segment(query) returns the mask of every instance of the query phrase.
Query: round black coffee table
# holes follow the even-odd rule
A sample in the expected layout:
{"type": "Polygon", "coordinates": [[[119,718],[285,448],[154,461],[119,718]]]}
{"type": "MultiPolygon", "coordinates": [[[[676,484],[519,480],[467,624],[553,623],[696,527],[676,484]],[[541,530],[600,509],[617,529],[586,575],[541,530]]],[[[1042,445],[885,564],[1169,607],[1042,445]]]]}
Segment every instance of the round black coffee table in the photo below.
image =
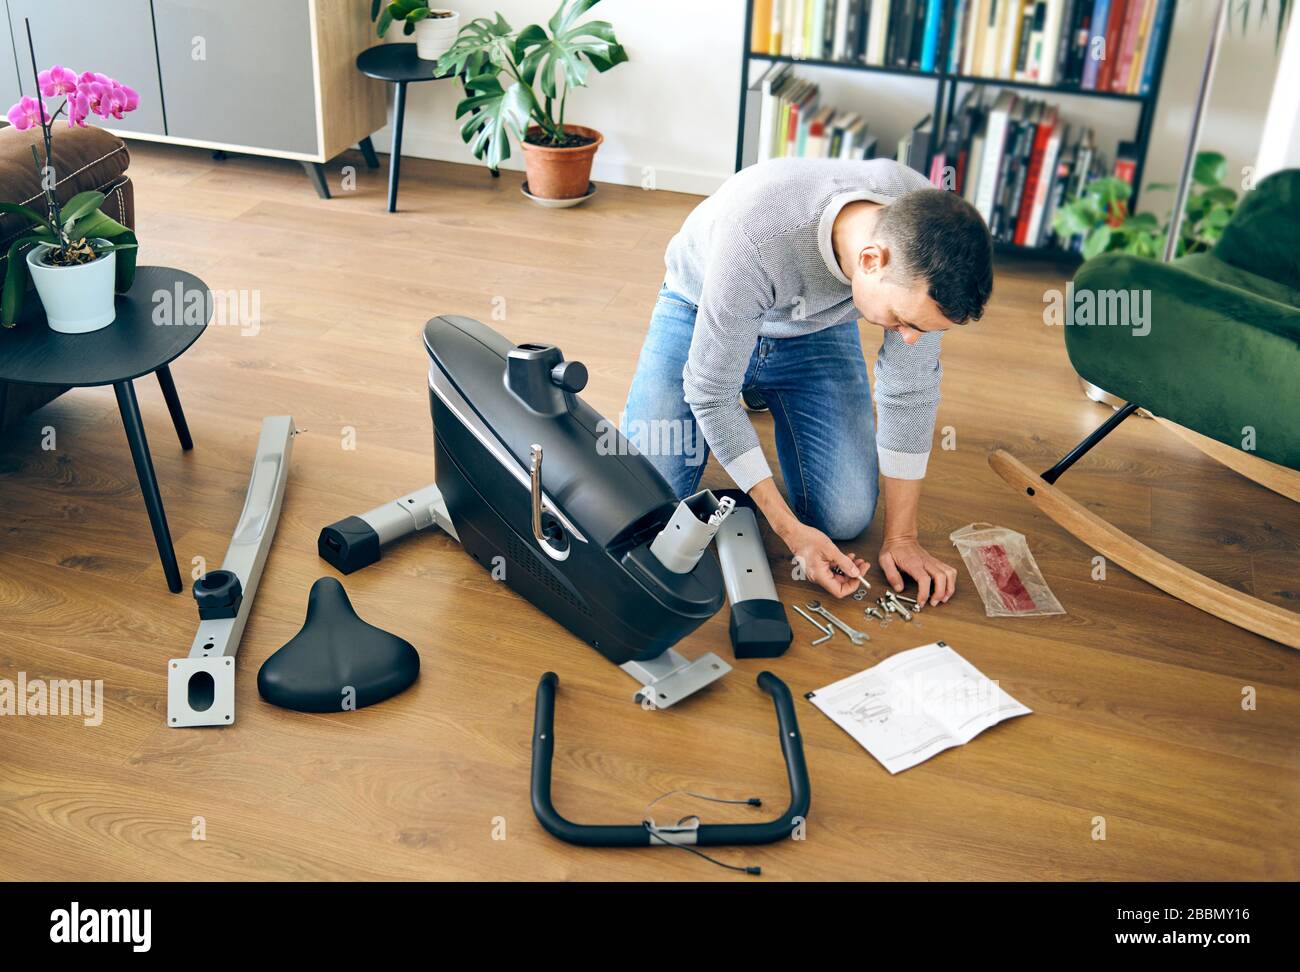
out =
{"type": "Polygon", "coordinates": [[[401,147],[406,99],[406,88],[409,83],[454,78],[454,73],[435,74],[435,61],[424,60],[418,57],[415,43],[379,44],[362,52],[356,59],[357,68],[367,76],[396,84],[396,92],[392,125],[393,129],[389,179],[388,212],[395,212],[400,168],[401,147]]]}
{"type": "Polygon", "coordinates": [[[131,290],[116,298],[117,317],[111,325],[87,334],[62,334],[49,329],[38,295],[30,292],[16,328],[0,332],[0,382],[83,387],[113,384],[138,479],[168,585],[173,594],[182,591],[182,583],[132,380],[150,373],[156,374],[183,450],[194,447],[169,365],[203,333],[211,316],[212,300],[206,284],[193,274],[167,267],[139,267],[131,290]]]}

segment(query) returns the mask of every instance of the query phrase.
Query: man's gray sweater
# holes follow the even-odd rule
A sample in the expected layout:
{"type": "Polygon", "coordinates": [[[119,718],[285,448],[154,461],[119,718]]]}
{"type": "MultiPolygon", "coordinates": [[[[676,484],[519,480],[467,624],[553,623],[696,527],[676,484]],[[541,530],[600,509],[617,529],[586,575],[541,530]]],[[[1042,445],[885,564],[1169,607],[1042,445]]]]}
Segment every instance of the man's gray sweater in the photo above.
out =
{"type": "MultiPolygon", "coordinates": [[[[909,192],[932,186],[920,173],[889,159],[849,161],[812,159],[778,159],[754,165],[736,174],[691,213],[666,250],[666,286],[699,306],[693,338],[683,375],[685,395],[706,442],[736,484],[746,491],[771,474],[755,431],[738,399],[748,363],[758,337],[791,338],[857,319],[850,284],[835,260],[831,239],[833,221],[846,203],[861,199],[887,204],[909,192]]],[[[874,393],[877,415],[877,447],[882,475],[917,480],[924,476],[931,444],[941,376],[939,333],[926,333],[911,347],[889,331],[876,360],[874,393]]]]}

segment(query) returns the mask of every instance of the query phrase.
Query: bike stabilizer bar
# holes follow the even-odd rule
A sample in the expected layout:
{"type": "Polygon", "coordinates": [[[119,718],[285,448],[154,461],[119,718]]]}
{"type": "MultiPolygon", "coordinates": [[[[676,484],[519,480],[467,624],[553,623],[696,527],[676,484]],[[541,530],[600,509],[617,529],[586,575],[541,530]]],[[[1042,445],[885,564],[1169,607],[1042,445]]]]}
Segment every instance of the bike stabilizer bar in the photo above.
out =
{"type": "Polygon", "coordinates": [[[782,816],[769,822],[749,824],[703,824],[693,817],[671,826],[659,826],[645,822],[627,825],[592,825],[575,823],[562,817],[553,806],[551,791],[552,762],[554,749],[554,705],[558,676],[552,672],[544,673],[537,688],[531,774],[531,799],[534,812],[544,829],[557,838],[571,844],[594,847],[625,847],[679,845],[709,846],[766,844],[790,837],[805,819],[810,805],[810,787],[799,730],[790,691],[783,681],[767,670],[758,675],[756,684],[773,698],[791,794],[790,806],[782,816]]]}

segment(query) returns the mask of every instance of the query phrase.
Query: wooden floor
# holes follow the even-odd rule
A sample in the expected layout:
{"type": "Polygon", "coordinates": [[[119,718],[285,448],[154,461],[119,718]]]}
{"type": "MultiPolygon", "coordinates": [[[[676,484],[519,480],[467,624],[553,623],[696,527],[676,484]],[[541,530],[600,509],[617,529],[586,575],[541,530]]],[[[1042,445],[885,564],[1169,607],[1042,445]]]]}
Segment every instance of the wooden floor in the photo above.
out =
{"type": "MultiPolygon", "coordinates": [[[[132,144],[143,262],[185,266],[219,289],[260,290],[261,332],[215,326],[173,367],[197,447],[182,455],[155,382],[140,381],[139,394],[179,558],[218,566],[240,507],[262,416],[290,412],[300,427],[280,527],[238,658],[238,724],[224,730],[164,729],[166,659],[187,653],[196,620],[191,598],[166,593],[110,390],[74,391],[34,415],[0,447],[0,678],[103,678],[107,713],[97,729],[70,717],[0,718],[0,876],[9,879],[740,879],[681,852],[578,850],[544,835],[528,807],[532,699],[542,671],[559,672],[555,795],[560,811],[580,821],[635,822],[650,799],[676,787],[784,806],[786,790],[771,708],[753,676],[770,666],[799,696],[911,646],[943,639],[1034,711],[895,777],[799,697],[814,797],[806,841],[718,852],[726,861],[762,864],[765,879],[971,880],[1296,879],[1300,874],[1300,655],[1182,605],[1113,566],[1096,582],[1091,551],[1035,512],[986,466],[998,446],[1043,469],[1107,414],[1080,396],[1057,331],[1041,324],[1042,293],[1064,277],[1038,264],[1001,265],[986,319],[947,336],[940,427],[953,427],[956,449],[934,452],[921,518],[922,541],[955,562],[947,534],[976,520],[1022,530],[1067,615],[1035,620],[988,620],[963,568],[957,597],[913,628],[897,622],[860,649],[841,638],[813,649],[798,618],[795,646],[772,663],[747,661],[707,693],[662,714],[631,705],[632,680],[483,572],[445,536],[418,537],[345,583],[360,614],[416,644],[424,669],[412,690],[371,710],[328,716],[295,714],[262,704],[255,689],[257,667],[300,627],[311,581],[332,571],[314,554],[319,527],[432,480],[433,468],[421,325],[432,313],[455,312],[492,320],[514,340],[552,340],[591,368],[587,400],[608,416],[620,410],[661,275],[663,249],[695,197],[609,186],[574,211],[543,211],[520,197],[518,174],[408,160],[398,216],[384,213],[385,172],[358,167],[357,188],[320,202],[296,164],[132,144]],[[57,450],[40,449],[45,426],[57,430],[57,450]]],[[[1298,507],[1220,468],[1151,422],[1132,419],[1062,481],[1075,497],[1143,540],[1230,585],[1294,609],[1300,590],[1298,507]]],[[[724,610],[680,647],[730,656],[724,610]]],[[[674,803],[713,822],[753,819],[749,808],[674,803]]],[[[786,604],[817,595],[803,583],[782,582],[786,604]]],[[[880,522],[854,548],[874,561],[880,522]]],[[[778,578],[789,573],[769,541],[778,578]]],[[[770,419],[756,421],[770,448],[770,419]]]]}

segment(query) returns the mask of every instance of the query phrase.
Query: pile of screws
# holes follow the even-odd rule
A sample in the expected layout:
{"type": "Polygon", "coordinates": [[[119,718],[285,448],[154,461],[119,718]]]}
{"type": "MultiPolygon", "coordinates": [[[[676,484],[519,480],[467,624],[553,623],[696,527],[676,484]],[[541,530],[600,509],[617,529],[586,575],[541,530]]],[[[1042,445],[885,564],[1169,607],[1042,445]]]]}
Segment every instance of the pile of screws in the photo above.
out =
{"type": "Polygon", "coordinates": [[[913,598],[887,590],[884,596],[877,598],[875,604],[867,606],[864,610],[865,615],[880,622],[882,627],[888,625],[895,616],[902,618],[905,622],[914,623],[919,627],[919,622],[914,622],[915,617],[922,609],[923,603],[913,598]]]}
{"type": "MultiPolygon", "coordinates": [[[[922,627],[916,617],[923,609],[924,603],[906,595],[886,590],[883,596],[878,597],[873,604],[867,604],[864,609],[864,615],[879,622],[882,628],[887,626],[897,617],[917,628],[922,627]]],[[[866,632],[859,631],[846,624],[815,600],[807,603],[805,607],[793,605],[794,610],[820,631],[822,636],[810,642],[815,646],[828,642],[839,628],[855,645],[862,645],[871,638],[866,632]]],[[[862,587],[851,595],[855,601],[866,600],[869,585],[862,581],[862,587]]]]}

